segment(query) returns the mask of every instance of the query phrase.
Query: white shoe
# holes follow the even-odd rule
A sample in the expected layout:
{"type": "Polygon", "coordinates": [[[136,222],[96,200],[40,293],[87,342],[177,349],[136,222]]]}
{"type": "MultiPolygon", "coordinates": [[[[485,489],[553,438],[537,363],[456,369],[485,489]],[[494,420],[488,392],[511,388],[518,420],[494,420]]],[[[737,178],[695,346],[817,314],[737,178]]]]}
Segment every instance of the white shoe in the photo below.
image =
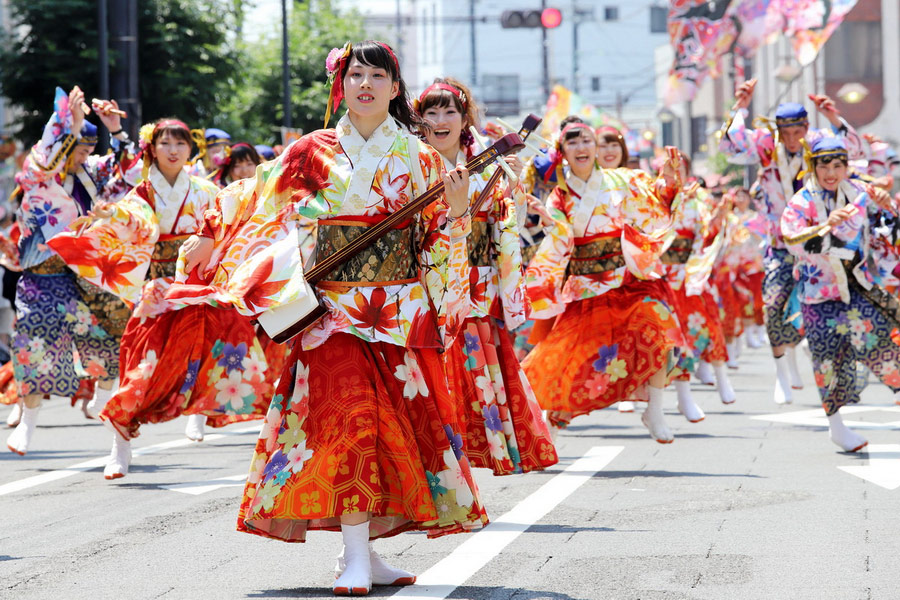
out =
{"type": "Polygon", "coordinates": [[[732,342],[726,346],[728,358],[726,364],[729,369],[738,369],[739,367],[738,359],[740,355],[739,349],[741,345],[741,338],[734,338],[732,342]]]}
{"type": "MultiPolygon", "coordinates": [[[[369,554],[373,585],[398,586],[412,585],[416,580],[416,576],[409,572],[392,566],[385,562],[383,558],[376,553],[371,543],[369,545],[369,554]]],[[[343,549],[342,552],[338,557],[335,569],[335,575],[336,579],[342,575],[345,569],[346,563],[344,559],[343,549]]]]}
{"type": "Polygon", "coordinates": [[[621,401],[617,403],[618,411],[622,413],[631,413],[635,412],[635,406],[633,401],[621,401]]]}
{"type": "Polygon", "coordinates": [[[774,396],[775,403],[780,405],[791,404],[793,401],[790,383],[790,378],[786,356],[775,358],[776,374],[776,378],[774,396]]]}
{"type": "Polygon", "coordinates": [[[686,381],[674,381],[677,395],[677,409],[690,423],[696,423],[705,419],[705,415],[701,408],[694,402],[690,389],[690,383],[686,381]]]}
{"type": "Polygon", "coordinates": [[[104,478],[108,480],[124,477],[128,472],[132,456],[131,442],[123,437],[115,431],[112,449],[110,453],[109,459],[104,469],[104,478]]]}
{"type": "Polygon", "coordinates": [[[729,379],[725,365],[715,366],[714,368],[718,393],[723,404],[731,404],[735,402],[736,396],[729,379]]]}
{"type": "Polygon", "coordinates": [[[7,439],[7,445],[9,450],[21,456],[26,454],[36,427],[37,415],[41,406],[34,408],[23,407],[20,421],[14,430],[7,439]]]}
{"type": "Polygon", "coordinates": [[[20,401],[13,405],[12,410],[9,415],[6,421],[7,426],[11,428],[15,428],[20,422],[22,414],[22,402],[20,401]]]}
{"type": "Polygon", "coordinates": [[[807,356],[810,361],[812,360],[812,353],[810,348],[808,339],[804,337],[800,342],[799,346],[807,356]]]}
{"type": "Polygon", "coordinates": [[[341,525],[343,544],[342,556],[338,560],[343,562],[343,569],[341,574],[334,583],[332,592],[336,595],[367,595],[372,588],[373,580],[372,566],[369,550],[369,522],[356,525],[341,525]]]}
{"type": "Polygon", "coordinates": [[[649,431],[652,438],[658,442],[663,444],[667,444],[674,441],[674,435],[665,422],[663,410],[663,389],[649,386],[649,400],[641,418],[642,422],[649,431]]]}
{"type": "Polygon", "coordinates": [[[94,394],[91,400],[86,404],[85,409],[86,416],[96,419],[116,391],[117,385],[108,390],[101,388],[98,383],[95,388],[94,394]]]}
{"type": "Polygon", "coordinates": [[[185,430],[186,437],[193,441],[202,442],[204,438],[204,428],[207,420],[207,416],[202,414],[193,414],[187,416],[187,424],[185,430]]]}
{"type": "Polygon", "coordinates": [[[763,347],[764,343],[764,337],[760,333],[757,325],[749,325],[746,332],[747,346],[752,349],[757,349],[763,347]]]}
{"type": "Polygon", "coordinates": [[[698,365],[695,374],[701,383],[705,385],[715,385],[715,380],[711,364],[701,360],[698,365]]]}
{"type": "Polygon", "coordinates": [[[785,353],[789,370],[791,385],[792,389],[800,390],[803,389],[803,381],[798,368],[796,356],[796,349],[792,347],[787,347],[785,353]]]}
{"type": "Polygon", "coordinates": [[[865,438],[849,429],[843,422],[841,415],[838,413],[828,416],[829,424],[829,433],[832,441],[846,452],[857,452],[869,444],[865,438]]]}

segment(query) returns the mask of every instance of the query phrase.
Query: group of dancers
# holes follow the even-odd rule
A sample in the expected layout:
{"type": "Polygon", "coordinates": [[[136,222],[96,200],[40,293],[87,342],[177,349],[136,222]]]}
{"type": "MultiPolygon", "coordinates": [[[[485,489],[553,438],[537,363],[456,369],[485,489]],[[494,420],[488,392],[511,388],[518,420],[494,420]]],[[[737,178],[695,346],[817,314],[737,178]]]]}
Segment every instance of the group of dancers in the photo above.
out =
{"type": "Polygon", "coordinates": [[[867,441],[841,423],[839,408],[859,400],[863,366],[900,391],[900,354],[894,296],[898,266],[896,207],[870,149],[824,95],[811,98],[832,129],[812,131],[803,105],[786,104],[756,130],[744,121],[754,82],[740,86],[733,115],[722,129],[721,148],[735,162],[760,165],[754,188],[706,189],[683,152],[668,147],[651,174],[632,164],[622,133],[568,117],[553,141],[524,160],[512,154],[481,171],[492,129],[482,129],[476,100],[462,81],[441,77],[411,100],[393,49],[380,41],[364,41],[332,50],[325,64],[331,88],[326,114],[347,108],[335,126],[306,135],[279,152],[232,141],[224,130],[197,131],[174,117],[143,126],[137,142],[127,139],[115,101],[93,100],[92,107],[111,137],[112,153],[93,155],[98,136],[81,89],[57,90],[53,115],[18,176],[16,226],[0,243],[7,269],[21,269],[5,399],[14,405],[8,449],[24,455],[31,446],[42,401],[84,396],[84,411],[110,427],[114,444],[103,475],[109,480],[127,475],[139,426],[187,416],[187,437],[202,441],[204,429],[250,419],[263,420],[239,509],[238,530],[288,542],[305,541],[308,529],[341,530],[343,545],[332,590],[339,595],[365,595],[373,585],[409,585],[416,576],[384,562],[369,541],[415,529],[432,537],[478,529],[489,522],[471,468],[489,468],[496,475],[542,470],[556,464],[555,432],[576,418],[617,403],[624,413],[645,402],[641,420],[655,441],[666,444],[675,439],[664,414],[664,388],[673,383],[679,412],[691,423],[706,417],[691,395],[690,376],[717,387],[722,404],[738,400],[728,377],[744,345],[772,347],[777,377],[774,400],[785,405],[801,382],[794,349],[806,337],[833,441],[846,451],[859,451],[867,441]],[[285,345],[273,341],[264,316],[312,302],[322,312],[285,345]],[[435,196],[417,213],[390,218],[429,190],[435,196]]]}

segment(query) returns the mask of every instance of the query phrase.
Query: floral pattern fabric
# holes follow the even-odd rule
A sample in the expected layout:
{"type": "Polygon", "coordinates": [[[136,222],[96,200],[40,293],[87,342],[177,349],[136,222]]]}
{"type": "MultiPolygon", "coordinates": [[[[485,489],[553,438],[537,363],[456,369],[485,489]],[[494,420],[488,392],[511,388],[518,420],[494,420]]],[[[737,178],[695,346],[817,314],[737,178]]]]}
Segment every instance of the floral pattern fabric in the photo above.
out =
{"type": "Polygon", "coordinates": [[[12,344],[12,357],[17,390],[20,397],[32,394],[48,394],[70,397],[78,390],[81,377],[76,366],[81,366],[88,376],[102,380],[116,378],[119,370],[119,342],[99,325],[96,318],[79,298],[74,276],[67,273],[56,275],[34,275],[25,271],[17,283],[16,302],[17,321],[12,344]]]}
{"type": "Polygon", "coordinates": [[[462,435],[453,428],[453,412],[441,360],[435,349],[416,349],[378,342],[368,342],[341,332],[310,351],[295,343],[268,412],[251,464],[238,518],[238,530],[290,542],[304,542],[309,529],[339,530],[341,515],[362,512],[370,513],[370,538],[386,537],[411,529],[424,530],[431,537],[479,528],[488,522],[466,457],[462,435]]]}
{"type": "Polygon", "coordinates": [[[766,331],[771,346],[789,345],[794,346],[802,340],[802,336],[798,328],[794,326],[792,316],[789,310],[789,305],[795,286],[793,274],[795,258],[784,249],[778,249],[768,246],[764,258],[764,265],[765,273],[762,286],[766,331]]]}

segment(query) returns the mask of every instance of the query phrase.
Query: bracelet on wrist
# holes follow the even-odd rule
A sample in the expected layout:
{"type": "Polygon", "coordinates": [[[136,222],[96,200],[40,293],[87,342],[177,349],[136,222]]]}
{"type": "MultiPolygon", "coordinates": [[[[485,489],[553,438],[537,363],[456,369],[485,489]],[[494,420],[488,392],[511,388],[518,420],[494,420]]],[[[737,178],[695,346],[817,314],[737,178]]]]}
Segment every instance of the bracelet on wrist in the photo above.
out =
{"type": "Polygon", "coordinates": [[[110,134],[111,136],[115,136],[120,134],[124,132],[124,128],[120,128],[120,129],[114,132],[111,131],[110,134]]]}

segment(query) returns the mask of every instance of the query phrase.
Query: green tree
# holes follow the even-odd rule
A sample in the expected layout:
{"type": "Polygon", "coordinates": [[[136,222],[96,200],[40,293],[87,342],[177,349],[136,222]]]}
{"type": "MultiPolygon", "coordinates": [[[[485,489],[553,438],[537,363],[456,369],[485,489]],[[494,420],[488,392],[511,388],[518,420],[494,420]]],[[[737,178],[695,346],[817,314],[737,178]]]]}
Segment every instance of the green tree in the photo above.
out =
{"type": "MultiPolygon", "coordinates": [[[[329,90],[326,84],[325,59],[331,48],[343,46],[347,40],[356,41],[365,37],[362,21],[356,12],[340,13],[330,0],[319,0],[313,3],[306,1],[294,2],[289,25],[289,53],[292,118],[293,127],[311,131],[322,127],[329,90]]],[[[276,143],[280,140],[278,132],[283,120],[282,76],[280,19],[276,19],[261,41],[251,46],[243,45],[241,49],[241,81],[231,89],[232,95],[225,100],[222,112],[212,117],[211,123],[230,132],[234,138],[257,143],[276,143]]]]}
{"type": "MultiPolygon", "coordinates": [[[[139,0],[139,42],[140,94],[143,121],[148,121],[162,116],[175,115],[196,126],[211,120],[230,93],[237,80],[238,59],[234,32],[242,16],[242,3],[238,0],[139,0]]],[[[3,36],[0,51],[0,90],[20,115],[15,122],[18,137],[29,143],[38,137],[52,105],[53,90],[56,85],[67,89],[79,84],[89,98],[98,94],[99,80],[96,0],[9,0],[11,34],[3,36]]],[[[110,51],[111,64],[120,58],[110,51]]]]}

